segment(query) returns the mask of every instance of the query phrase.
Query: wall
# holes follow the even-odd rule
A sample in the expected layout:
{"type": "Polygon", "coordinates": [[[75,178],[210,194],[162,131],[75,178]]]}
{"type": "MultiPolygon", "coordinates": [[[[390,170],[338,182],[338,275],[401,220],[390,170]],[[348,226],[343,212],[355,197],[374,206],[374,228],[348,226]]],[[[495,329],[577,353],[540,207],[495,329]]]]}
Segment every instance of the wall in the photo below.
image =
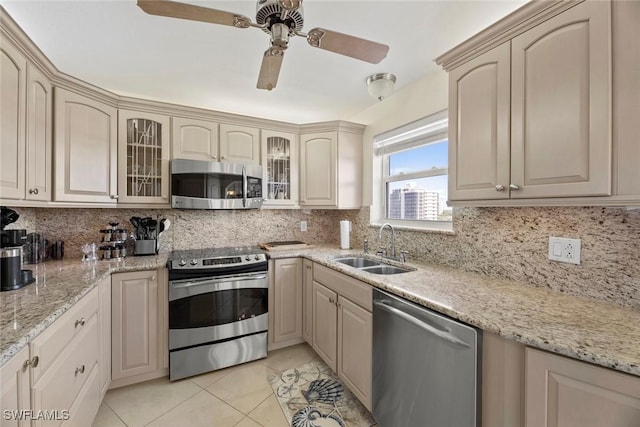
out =
{"type": "Polygon", "coordinates": [[[119,222],[119,227],[132,229],[129,219],[133,216],[170,219],[171,223],[170,229],[159,238],[160,251],[217,247],[254,245],[268,241],[299,240],[311,243],[339,243],[339,221],[344,218],[355,217],[359,211],[314,210],[307,214],[300,210],[255,210],[215,211],[185,210],[96,209],[14,208],[21,216],[18,228],[27,228],[28,232],[37,232],[42,234],[51,242],[61,240],[65,242],[65,258],[82,258],[81,246],[86,243],[99,243],[101,237],[100,230],[108,227],[108,223],[112,221],[119,222]],[[308,232],[300,232],[300,223],[303,219],[308,222],[308,232]]]}

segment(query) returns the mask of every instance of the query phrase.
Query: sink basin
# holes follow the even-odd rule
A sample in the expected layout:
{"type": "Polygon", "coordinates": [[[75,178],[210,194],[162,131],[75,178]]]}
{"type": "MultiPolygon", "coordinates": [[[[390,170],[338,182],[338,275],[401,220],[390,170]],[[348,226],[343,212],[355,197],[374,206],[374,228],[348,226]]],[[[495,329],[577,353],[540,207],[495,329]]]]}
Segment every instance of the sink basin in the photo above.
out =
{"type": "Polygon", "coordinates": [[[343,264],[351,266],[356,268],[360,268],[376,266],[380,266],[380,263],[366,258],[358,257],[347,257],[345,258],[341,258],[335,259],[335,261],[343,264]]]}
{"type": "Polygon", "coordinates": [[[369,272],[369,273],[385,275],[396,274],[409,272],[413,270],[393,266],[389,265],[378,265],[373,267],[362,268],[362,271],[369,272]]]}

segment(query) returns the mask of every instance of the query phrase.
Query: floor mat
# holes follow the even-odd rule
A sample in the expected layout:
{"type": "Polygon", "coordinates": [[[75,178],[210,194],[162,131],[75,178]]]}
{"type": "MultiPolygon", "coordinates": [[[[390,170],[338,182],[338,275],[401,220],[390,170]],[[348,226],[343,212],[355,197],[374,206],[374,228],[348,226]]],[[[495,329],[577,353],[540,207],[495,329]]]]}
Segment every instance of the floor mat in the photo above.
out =
{"type": "Polygon", "coordinates": [[[369,427],[377,425],[368,411],[358,400],[341,382],[326,364],[319,359],[315,359],[303,366],[287,370],[278,375],[270,375],[269,380],[279,404],[292,427],[369,427]]]}

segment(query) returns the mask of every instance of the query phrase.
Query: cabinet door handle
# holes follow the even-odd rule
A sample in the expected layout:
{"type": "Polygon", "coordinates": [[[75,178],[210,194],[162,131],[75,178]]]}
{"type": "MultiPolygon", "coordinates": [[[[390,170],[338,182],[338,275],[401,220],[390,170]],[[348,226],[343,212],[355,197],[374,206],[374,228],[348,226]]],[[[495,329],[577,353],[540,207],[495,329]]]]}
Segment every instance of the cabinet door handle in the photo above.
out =
{"type": "Polygon", "coordinates": [[[80,326],[84,326],[86,322],[84,317],[80,319],[75,321],[75,328],[77,328],[80,324],[80,326]]]}
{"type": "Polygon", "coordinates": [[[33,188],[35,189],[30,189],[29,191],[29,195],[30,194],[38,195],[38,191],[39,192],[37,188],[33,188]]]}
{"type": "Polygon", "coordinates": [[[27,359],[23,364],[23,369],[25,369],[29,367],[29,366],[34,367],[34,368],[38,366],[39,362],[39,357],[37,356],[35,356],[31,359],[27,359]]]}
{"type": "Polygon", "coordinates": [[[119,195],[111,195],[110,198],[116,200],[119,198],[119,195]]]}
{"type": "Polygon", "coordinates": [[[156,279],[156,276],[152,276],[150,280],[153,281],[157,280],[156,279]]]}
{"type": "Polygon", "coordinates": [[[311,268],[310,264],[309,266],[308,264],[306,267],[307,270],[310,270],[311,268]]]}
{"type": "Polygon", "coordinates": [[[501,192],[505,190],[505,189],[504,185],[496,185],[495,189],[497,190],[495,191],[501,192]]]}
{"type": "Polygon", "coordinates": [[[335,304],[335,300],[333,298],[329,298],[329,302],[332,304],[335,304]]]}
{"type": "Polygon", "coordinates": [[[509,189],[512,191],[516,191],[520,190],[520,189],[519,185],[514,184],[510,184],[509,189]]]}
{"type": "Polygon", "coordinates": [[[85,365],[81,365],[81,367],[77,368],[76,368],[74,376],[76,376],[79,374],[77,373],[83,374],[85,371],[85,365]]]}

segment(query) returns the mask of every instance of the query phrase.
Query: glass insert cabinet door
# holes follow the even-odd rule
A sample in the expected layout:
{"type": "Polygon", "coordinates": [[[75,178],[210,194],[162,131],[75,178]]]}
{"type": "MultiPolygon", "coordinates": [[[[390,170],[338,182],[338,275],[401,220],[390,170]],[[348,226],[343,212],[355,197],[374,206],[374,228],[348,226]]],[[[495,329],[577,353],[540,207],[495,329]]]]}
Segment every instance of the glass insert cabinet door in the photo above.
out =
{"type": "Polygon", "coordinates": [[[262,134],[263,167],[265,172],[263,195],[266,198],[265,205],[281,206],[286,205],[295,207],[298,203],[298,168],[298,156],[296,136],[292,134],[272,132],[264,130],[262,134]]]}
{"type": "Polygon", "coordinates": [[[120,110],[119,115],[119,193],[119,202],[169,203],[168,192],[169,179],[168,172],[169,150],[168,146],[169,136],[169,121],[168,117],[135,113],[120,110]]]}

